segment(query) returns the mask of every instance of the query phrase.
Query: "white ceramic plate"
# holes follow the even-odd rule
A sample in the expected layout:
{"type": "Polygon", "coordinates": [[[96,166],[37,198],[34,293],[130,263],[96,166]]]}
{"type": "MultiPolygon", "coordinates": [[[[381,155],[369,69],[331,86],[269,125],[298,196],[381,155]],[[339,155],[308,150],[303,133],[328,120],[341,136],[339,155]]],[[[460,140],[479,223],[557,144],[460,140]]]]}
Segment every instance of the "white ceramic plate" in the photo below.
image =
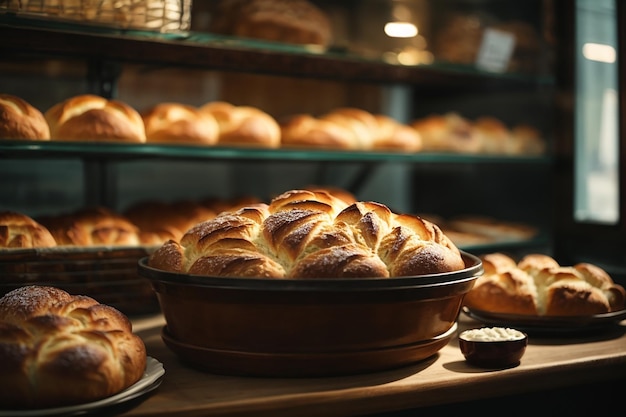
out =
{"type": "Polygon", "coordinates": [[[71,416],[85,414],[90,411],[126,402],[145,394],[157,388],[160,384],[165,371],[162,363],[151,357],[147,357],[146,369],[142,378],[134,384],[118,394],[97,401],[84,404],[44,409],[12,410],[0,410],[0,417],[17,417],[40,416],[58,416],[56,415],[71,416]]]}

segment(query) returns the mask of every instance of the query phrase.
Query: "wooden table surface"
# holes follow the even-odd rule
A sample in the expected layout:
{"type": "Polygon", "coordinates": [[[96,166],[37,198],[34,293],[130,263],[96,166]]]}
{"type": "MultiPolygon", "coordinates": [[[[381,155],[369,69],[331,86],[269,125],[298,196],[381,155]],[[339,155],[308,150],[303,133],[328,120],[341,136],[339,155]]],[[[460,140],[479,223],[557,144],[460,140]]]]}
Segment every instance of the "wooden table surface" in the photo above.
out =
{"type": "MultiPolygon", "coordinates": [[[[386,412],[516,394],[526,391],[558,388],[572,385],[606,381],[626,375],[626,320],[601,332],[552,336],[531,334],[525,355],[517,367],[499,370],[480,369],[468,365],[461,354],[456,337],[436,355],[419,363],[399,369],[360,375],[322,378],[263,378],[216,375],[193,369],[180,363],[177,356],[165,346],[159,335],[165,321],[161,315],[133,320],[134,329],[145,341],[148,355],[162,362],[166,371],[161,387],[115,414],[126,416],[274,416],[351,416],[386,412]]],[[[476,322],[462,314],[459,320],[459,332],[469,327],[480,327],[480,323],[476,322]]]]}

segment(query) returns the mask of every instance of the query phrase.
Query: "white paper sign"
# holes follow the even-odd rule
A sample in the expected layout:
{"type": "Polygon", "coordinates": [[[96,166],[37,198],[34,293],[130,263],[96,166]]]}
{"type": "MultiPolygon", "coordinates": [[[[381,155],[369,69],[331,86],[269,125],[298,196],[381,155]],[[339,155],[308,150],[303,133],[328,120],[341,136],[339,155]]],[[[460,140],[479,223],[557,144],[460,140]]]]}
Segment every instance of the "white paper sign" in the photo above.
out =
{"type": "Polygon", "coordinates": [[[515,36],[511,33],[495,29],[487,28],[484,32],[483,37],[476,61],[476,66],[481,69],[493,72],[504,72],[508,67],[515,45],[515,36]]]}

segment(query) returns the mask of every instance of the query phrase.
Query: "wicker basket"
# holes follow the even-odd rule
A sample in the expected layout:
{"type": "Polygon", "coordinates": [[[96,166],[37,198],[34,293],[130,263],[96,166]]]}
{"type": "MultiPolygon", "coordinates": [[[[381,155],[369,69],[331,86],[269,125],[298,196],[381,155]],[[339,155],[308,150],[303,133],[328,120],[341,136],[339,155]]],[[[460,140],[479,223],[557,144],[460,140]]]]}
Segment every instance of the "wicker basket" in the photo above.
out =
{"type": "Polygon", "coordinates": [[[116,28],[147,30],[165,32],[173,32],[189,30],[190,25],[192,0],[0,0],[0,11],[12,11],[24,16],[35,16],[47,19],[77,21],[84,23],[98,24],[116,28]]]}
{"type": "Polygon", "coordinates": [[[37,248],[35,249],[0,249],[0,296],[16,288],[28,285],[54,286],[75,295],[87,295],[101,303],[110,305],[129,315],[153,313],[160,311],[157,298],[149,280],[138,275],[138,260],[148,255],[153,248],[133,247],[67,247],[37,248]]]}

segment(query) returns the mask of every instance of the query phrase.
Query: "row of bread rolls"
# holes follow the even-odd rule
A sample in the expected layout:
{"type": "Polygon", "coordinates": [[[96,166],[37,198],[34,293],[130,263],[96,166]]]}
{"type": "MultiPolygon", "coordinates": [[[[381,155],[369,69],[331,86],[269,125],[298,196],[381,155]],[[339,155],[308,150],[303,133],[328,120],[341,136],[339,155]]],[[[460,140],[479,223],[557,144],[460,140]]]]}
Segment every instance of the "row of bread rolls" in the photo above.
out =
{"type": "Polygon", "coordinates": [[[530,254],[517,261],[504,253],[492,253],[481,256],[484,272],[464,298],[464,304],[471,309],[497,313],[538,316],[583,316],[613,312],[626,308],[626,292],[622,285],[616,284],[605,270],[593,264],[581,263],[571,266],[562,266],[552,257],[542,254],[530,254]]]}
{"type": "Polygon", "coordinates": [[[521,124],[511,127],[495,117],[488,116],[480,117],[474,120],[467,119],[454,111],[442,114],[435,114],[412,121],[411,126],[419,132],[422,139],[424,151],[445,152],[454,152],[472,154],[523,155],[543,155],[546,151],[546,142],[539,130],[527,124],[521,124]]]}
{"type": "Polygon", "coordinates": [[[545,143],[536,129],[526,125],[520,125],[510,129],[497,119],[485,116],[472,122],[454,113],[434,115],[406,124],[401,123],[391,117],[351,107],[335,108],[323,115],[297,114],[278,120],[254,106],[240,106],[221,101],[210,102],[199,107],[173,102],[159,103],[140,113],[126,103],[93,95],[79,95],[57,103],[43,114],[21,98],[5,94],[0,96],[0,137],[9,139],[56,140],[65,141],[98,140],[132,143],[189,144],[209,146],[245,146],[263,148],[291,148],[404,152],[409,153],[423,151],[451,151],[469,153],[508,154],[512,155],[527,154],[537,155],[545,152],[545,143]]]}
{"type": "MultiPolygon", "coordinates": [[[[172,201],[142,200],[119,212],[103,207],[88,207],[70,212],[33,218],[23,213],[8,211],[0,212],[0,248],[43,248],[61,246],[85,247],[92,246],[121,246],[158,245],[170,239],[180,239],[184,233],[197,223],[214,218],[221,212],[236,210],[245,206],[262,202],[255,196],[242,196],[231,198],[219,198],[215,197],[196,200],[185,199],[172,201]]],[[[323,190],[348,204],[357,200],[349,191],[339,188],[315,186],[308,186],[309,190],[323,190]]]]}

